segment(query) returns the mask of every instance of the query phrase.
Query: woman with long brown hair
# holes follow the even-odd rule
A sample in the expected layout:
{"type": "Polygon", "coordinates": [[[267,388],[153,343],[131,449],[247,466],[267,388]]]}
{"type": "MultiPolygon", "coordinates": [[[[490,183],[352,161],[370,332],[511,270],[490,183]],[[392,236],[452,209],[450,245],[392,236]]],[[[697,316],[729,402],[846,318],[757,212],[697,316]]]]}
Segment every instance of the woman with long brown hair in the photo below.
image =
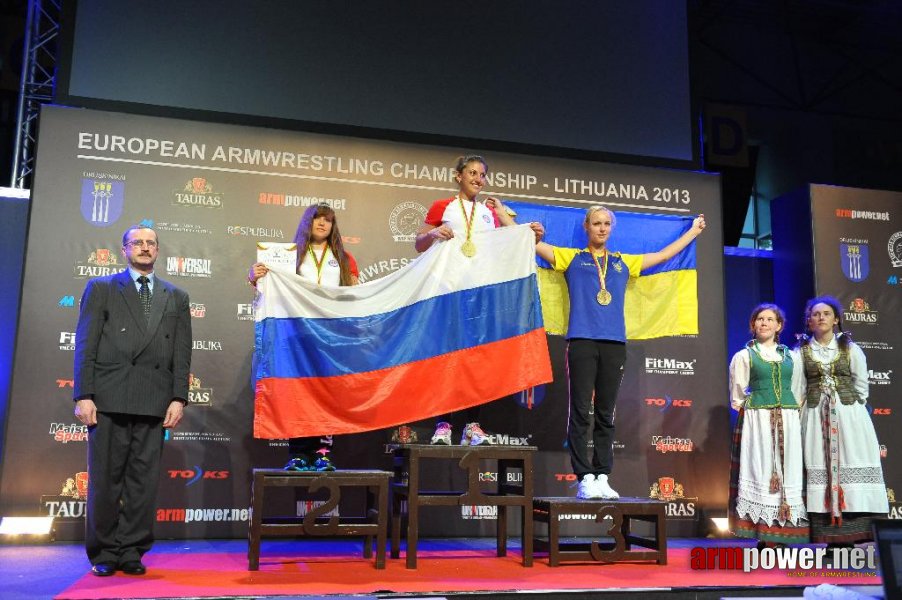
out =
{"type": "MultiPolygon", "coordinates": [[[[334,209],[326,204],[317,204],[307,208],[301,218],[294,239],[297,246],[296,273],[309,282],[329,286],[349,286],[357,284],[359,275],[356,259],[344,249],[334,209]]],[[[332,445],[332,436],[289,438],[289,460],[284,469],[301,471],[312,470],[323,471],[336,469],[328,455],[332,445]]],[[[251,266],[247,280],[253,285],[270,271],[267,266],[258,262],[251,266]]]]}

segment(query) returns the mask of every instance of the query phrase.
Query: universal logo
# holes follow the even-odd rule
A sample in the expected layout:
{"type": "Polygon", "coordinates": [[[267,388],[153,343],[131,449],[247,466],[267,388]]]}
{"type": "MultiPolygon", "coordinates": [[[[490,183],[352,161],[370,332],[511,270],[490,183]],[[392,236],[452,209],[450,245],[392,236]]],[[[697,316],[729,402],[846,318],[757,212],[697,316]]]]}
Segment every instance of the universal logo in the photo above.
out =
{"type": "Polygon", "coordinates": [[[427,213],[427,208],[417,202],[403,202],[394,207],[389,217],[389,225],[394,242],[410,243],[414,242],[416,237],[416,232],[423,223],[427,213]]]}
{"type": "Polygon", "coordinates": [[[212,277],[212,263],[211,259],[179,257],[167,257],[166,266],[167,274],[174,276],[183,277],[208,278],[212,277]]]}
{"type": "Polygon", "coordinates": [[[172,205],[179,206],[198,207],[215,208],[219,209],[223,207],[223,194],[214,192],[212,185],[204,177],[195,177],[186,182],[182,190],[173,192],[173,196],[172,205]]]}
{"type": "Polygon", "coordinates": [[[123,210],[125,190],[125,176],[104,173],[84,172],[81,186],[80,211],[85,221],[96,227],[106,227],[116,222],[120,217],[123,210]]]}
{"type": "Polygon", "coordinates": [[[694,369],[697,359],[693,359],[689,361],[680,361],[675,359],[669,358],[645,357],[645,370],[647,374],[679,375],[684,376],[691,376],[695,374],[694,369]]]}

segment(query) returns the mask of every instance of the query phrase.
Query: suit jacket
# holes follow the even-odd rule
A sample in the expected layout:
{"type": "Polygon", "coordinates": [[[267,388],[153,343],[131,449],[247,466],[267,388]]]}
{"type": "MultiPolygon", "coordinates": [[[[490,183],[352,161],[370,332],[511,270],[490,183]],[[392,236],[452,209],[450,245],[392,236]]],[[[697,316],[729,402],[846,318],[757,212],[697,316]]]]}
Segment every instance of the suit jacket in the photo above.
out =
{"type": "Polygon", "coordinates": [[[188,384],[192,344],[191,322],[188,293],[155,276],[149,322],[145,318],[135,285],[127,270],[121,273],[94,279],[89,282],[82,297],[76,335],[73,399],[92,397],[99,411],[104,412],[164,417],[168,406],[174,398],[188,401],[188,384]]]}

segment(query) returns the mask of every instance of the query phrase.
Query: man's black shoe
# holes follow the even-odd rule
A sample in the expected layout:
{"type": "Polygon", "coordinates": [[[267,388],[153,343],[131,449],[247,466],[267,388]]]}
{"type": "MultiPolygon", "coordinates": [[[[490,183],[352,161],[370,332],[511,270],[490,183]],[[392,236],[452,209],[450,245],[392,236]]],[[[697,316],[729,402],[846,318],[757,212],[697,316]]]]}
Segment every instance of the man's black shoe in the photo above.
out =
{"type": "Polygon", "coordinates": [[[116,571],[116,567],[115,563],[111,562],[98,562],[92,566],[92,574],[99,577],[103,577],[110,576],[114,575],[116,571]]]}
{"type": "Polygon", "coordinates": [[[140,561],[136,560],[134,561],[130,561],[120,564],[120,570],[124,573],[130,575],[144,575],[146,572],[146,568],[140,561]]]}

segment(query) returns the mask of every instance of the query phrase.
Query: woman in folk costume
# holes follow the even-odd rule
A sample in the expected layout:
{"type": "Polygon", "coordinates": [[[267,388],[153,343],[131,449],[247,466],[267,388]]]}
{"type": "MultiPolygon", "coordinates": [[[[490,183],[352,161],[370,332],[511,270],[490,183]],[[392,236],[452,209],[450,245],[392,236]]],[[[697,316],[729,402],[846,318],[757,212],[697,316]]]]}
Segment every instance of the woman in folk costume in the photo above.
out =
{"type": "Polygon", "coordinates": [[[730,495],[730,523],[733,534],[739,537],[757,539],[759,548],[807,542],[809,533],[803,493],[803,456],[800,412],[803,383],[802,370],[796,355],[778,341],[785,322],[785,314],[775,304],[760,304],[752,311],[749,327],[754,336],[732,359],[730,366],[731,406],[739,412],[733,442],[730,495]]]}
{"type": "Polygon", "coordinates": [[[842,329],[842,308],[837,299],[827,295],[809,300],[805,309],[807,337],[803,337],[798,348],[806,379],[805,402],[807,406],[803,420],[804,457],[807,476],[807,505],[811,526],[811,542],[827,542],[829,547],[847,547],[872,539],[871,519],[886,516],[889,509],[876,433],[866,406],[869,389],[867,364],[863,352],[842,329]]]}

